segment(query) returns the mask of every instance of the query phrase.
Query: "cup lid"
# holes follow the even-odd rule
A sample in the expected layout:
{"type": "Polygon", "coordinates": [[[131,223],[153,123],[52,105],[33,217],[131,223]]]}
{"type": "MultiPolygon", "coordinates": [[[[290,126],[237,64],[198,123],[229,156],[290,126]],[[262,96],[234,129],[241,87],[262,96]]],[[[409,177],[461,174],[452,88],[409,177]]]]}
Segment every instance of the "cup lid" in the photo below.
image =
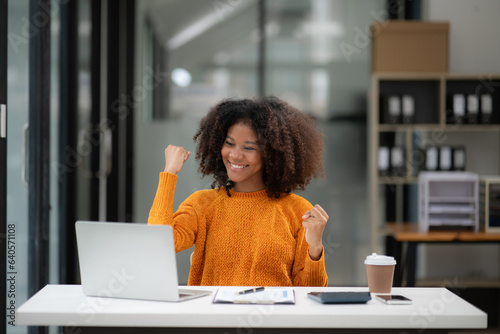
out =
{"type": "Polygon", "coordinates": [[[375,253],[371,253],[373,254],[367,256],[364,262],[365,264],[374,265],[395,265],[396,263],[394,257],[383,255],[379,255],[375,253]]]}

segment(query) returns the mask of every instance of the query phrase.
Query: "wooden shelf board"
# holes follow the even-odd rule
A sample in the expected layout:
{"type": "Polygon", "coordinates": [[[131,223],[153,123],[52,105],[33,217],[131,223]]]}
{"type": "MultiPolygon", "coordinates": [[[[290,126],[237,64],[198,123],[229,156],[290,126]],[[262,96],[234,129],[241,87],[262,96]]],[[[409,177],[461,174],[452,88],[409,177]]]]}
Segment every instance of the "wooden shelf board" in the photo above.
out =
{"type": "Polygon", "coordinates": [[[383,185],[384,184],[388,185],[391,184],[409,184],[418,183],[418,179],[415,177],[406,177],[386,176],[379,176],[378,183],[383,185]]]}
{"type": "Polygon", "coordinates": [[[499,131],[500,129],[500,125],[498,124],[489,124],[485,125],[477,124],[448,124],[442,128],[444,131],[449,132],[471,132],[492,131],[499,131]]]}
{"type": "Polygon", "coordinates": [[[380,80],[406,80],[410,81],[419,80],[439,80],[445,77],[449,73],[443,72],[431,72],[427,73],[409,72],[376,72],[372,74],[380,80]]]}
{"type": "Polygon", "coordinates": [[[500,241],[500,233],[484,232],[460,232],[459,237],[458,235],[458,240],[463,241],[500,241]]]}
{"type": "Polygon", "coordinates": [[[488,73],[466,74],[457,73],[441,72],[428,72],[424,73],[410,72],[374,72],[372,75],[380,80],[411,80],[409,81],[418,80],[442,80],[440,79],[449,80],[477,80],[479,84],[484,80],[500,80],[500,73],[488,73]]]}
{"type": "Polygon", "coordinates": [[[382,132],[403,132],[411,130],[422,129],[420,130],[430,131],[437,128],[440,129],[440,125],[436,123],[437,124],[379,124],[379,131],[382,132]]]}
{"type": "Polygon", "coordinates": [[[500,241],[500,233],[475,232],[471,231],[455,230],[420,232],[417,223],[397,223],[391,222],[386,224],[380,231],[382,234],[394,236],[395,239],[400,242],[451,242],[455,241],[462,242],[486,242],[490,241],[495,242],[500,241]]]}
{"type": "Polygon", "coordinates": [[[430,232],[396,232],[394,235],[395,239],[400,242],[451,242],[457,239],[458,235],[458,232],[450,231],[434,231],[430,232]]]}
{"type": "Polygon", "coordinates": [[[500,79],[500,74],[496,73],[492,74],[493,73],[484,73],[470,74],[452,73],[448,73],[445,75],[445,79],[450,80],[476,80],[480,83],[483,80],[496,80],[500,79]]]}
{"type": "Polygon", "coordinates": [[[379,124],[378,127],[379,132],[395,132],[418,131],[431,131],[440,130],[448,132],[473,132],[490,131],[494,132],[496,131],[500,131],[500,124],[450,124],[442,125],[437,123],[435,124],[379,124]]]}

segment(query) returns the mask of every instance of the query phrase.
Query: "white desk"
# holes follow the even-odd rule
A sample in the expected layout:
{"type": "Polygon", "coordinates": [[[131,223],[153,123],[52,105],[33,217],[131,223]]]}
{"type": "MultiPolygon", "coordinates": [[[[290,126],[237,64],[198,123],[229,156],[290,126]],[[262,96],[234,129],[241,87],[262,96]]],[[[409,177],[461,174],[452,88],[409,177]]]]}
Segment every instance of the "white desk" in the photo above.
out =
{"type": "MultiPolygon", "coordinates": [[[[341,332],[360,332],[377,329],[381,332],[398,333],[402,330],[407,333],[438,332],[446,333],[450,329],[483,329],[487,327],[487,314],[478,309],[445,288],[393,288],[393,294],[402,294],[414,300],[412,305],[386,305],[374,299],[366,304],[323,305],[307,298],[306,293],[312,291],[367,291],[367,288],[330,288],[295,287],[296,305],[264,305],[212,304],[213,295],[177,303],[88,297],[82,293],[81,285],[47,285],[18,309],[16,316],[16,324],[34,326],[58,326],[65,327],[65,333],[85,333],[86,330],[93,333],[114,333],[112,326],[118,332],[123,333],[127,330],[138,330],[143,333],[152,333],[169,327],[169,333],[183,330],[190,333],[259,333],[277,329],[287,333],[295,332],[320,333],[335,330],[341,332]],[[97,327],[105,327],[101,332],[97,327]]],[[[216,291],[217,287],[202,287],[216,291]]]]}

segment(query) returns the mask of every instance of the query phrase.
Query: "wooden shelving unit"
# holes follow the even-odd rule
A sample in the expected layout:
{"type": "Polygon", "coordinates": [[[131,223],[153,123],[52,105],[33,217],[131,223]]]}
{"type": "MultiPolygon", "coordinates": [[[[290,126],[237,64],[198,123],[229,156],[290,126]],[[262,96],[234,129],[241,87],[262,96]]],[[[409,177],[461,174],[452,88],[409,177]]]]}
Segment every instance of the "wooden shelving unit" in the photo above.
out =
{"type": "MultiPolygon", "coordinates": [[[[470,74],[466,75],[445,73],[372,73],[369,101],[368,168],[369,214],[372,233],[372,250],[380,253],[382,244],[380,238],[384,236],[386,232],[385,226],[387,222],[385,215],[380,208],[381,202],[384,198],[384,188],[390,186],[396,188],[409,184],[417,184],[419,167],[415,158],[418,149],[415,145],[414,135],[433,136],[442,136],[453,133],[467,133],[472,134],[481,133],[486,131],[500,133],[500,74],[470,74]],[[470,94],[475,93],[487,93],[492,96],[493,104],[493,111],[491,124],[453,124],[447,121],[447,115],[449,96],[456,93],[470,94]],[[381,119],[381,97],[390,94],[411,94],[415,100],[415,109],[414,122],[410,124],[384,124],[381,119]],[[394,176],[379,176],[377,156],[381,139],[385,136],[393,137],[404,147],[404,175],[394,176]]],[[[500,166],[496,166],[498,175],[500,173],[500,166]]],[[[484,156],[485,162],[490,157],[484,156]]],[[[399,202],[396,209],[403,203],[399,202]]],[[[472,172],[478,172],[474,170],[466,170],[472,172]]]]}

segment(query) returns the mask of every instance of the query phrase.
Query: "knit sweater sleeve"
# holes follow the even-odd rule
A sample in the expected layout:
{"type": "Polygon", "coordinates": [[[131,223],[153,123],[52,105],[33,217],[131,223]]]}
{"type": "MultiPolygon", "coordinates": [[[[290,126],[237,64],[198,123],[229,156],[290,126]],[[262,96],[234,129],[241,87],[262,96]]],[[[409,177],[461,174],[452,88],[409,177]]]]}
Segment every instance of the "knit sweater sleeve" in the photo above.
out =
{"type": "Polygon", "coordinates": [[[305,238],[305,229],[302,225],[302,216],[306,210],[310,210],[312,208],[312,204],[300,196],[295,196],[290,198],[296,210],[292,219],[297,222],[296,239],[295,258],[292,273],[293,286],[328,286],[328,278],[326,270],[324,252],[324,246],[319,260],[312,260],[309,253],[309,246],[305,238]]]}
{"type": "Polygon", "coordinates": [[[196,238],[198,225],[197,224],[197,216],[195,208],[193,206],[182,204],[175,214],[173,210],[174,197],[177,179],[177,175],[164,172],[160,172],[158,187],[154,201],[149,213],[148,224],[172,225],[174,232],[174,238],[176,253],[189,248],[194,244],[196,238]]]}
{"type": "Polygon", "coordinates": [[[323,249],[320,259],[316,260],[311,259],[309,255],[309,247],[307,242],[305,239],[305,229],[301,228],[298,234],[297,240],[295,260],[292,274],[293,284],[295,286],[328,286],[328,278],[325,265],[324,248],[323,249]]]}

